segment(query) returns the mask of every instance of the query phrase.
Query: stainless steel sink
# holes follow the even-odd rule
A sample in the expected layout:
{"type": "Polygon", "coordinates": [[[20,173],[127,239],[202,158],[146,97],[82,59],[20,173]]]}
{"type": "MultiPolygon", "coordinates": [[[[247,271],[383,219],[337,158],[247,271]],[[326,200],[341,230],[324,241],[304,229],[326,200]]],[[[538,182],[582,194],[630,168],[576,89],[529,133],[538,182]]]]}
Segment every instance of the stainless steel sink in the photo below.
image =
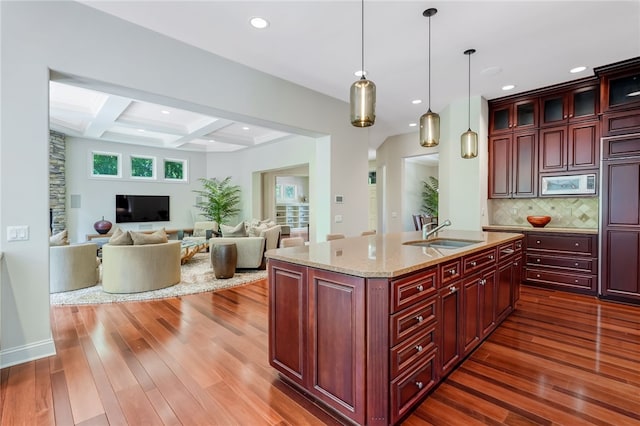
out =
{"type": "Polygon", "coordinates": [[[464,247],[482,242],[483,241],[467,240],[463,240],[436,238],[436,239],[409,241],[402,244],[404,245],[408,245],[424,247],[429,247],[445,249],[454,249],[464,247]]]}

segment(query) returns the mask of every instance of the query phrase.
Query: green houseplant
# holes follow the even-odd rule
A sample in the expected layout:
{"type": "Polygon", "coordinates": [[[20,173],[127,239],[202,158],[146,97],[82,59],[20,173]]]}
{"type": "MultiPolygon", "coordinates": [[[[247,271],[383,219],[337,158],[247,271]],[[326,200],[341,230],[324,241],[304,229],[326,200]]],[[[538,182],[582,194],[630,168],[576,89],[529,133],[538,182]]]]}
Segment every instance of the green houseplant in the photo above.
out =
{"type": "Polygon", "coordinates": [[[427,180],[422,181],[423,186],[422,197],[422,210],[426,215],[434,217],[438,217],[438,191],[439,183],[438,178],[433,176],[429,176],[427,180]]]}
{"type": "Polygon", "coordinates": [[[237,214],[241,210],[237,207],[240,201],[240,187],[237,185],[232,185],[230,175],[222,180],[215,178],[200,178],[199,181],[203,184],[203,189],[194,191],[202,197],[202,201],[196,204],[196,207],[202,211],[204,216],[211,220],[215,221],[219,224],[225,224],[227,219],[237,214]]]}

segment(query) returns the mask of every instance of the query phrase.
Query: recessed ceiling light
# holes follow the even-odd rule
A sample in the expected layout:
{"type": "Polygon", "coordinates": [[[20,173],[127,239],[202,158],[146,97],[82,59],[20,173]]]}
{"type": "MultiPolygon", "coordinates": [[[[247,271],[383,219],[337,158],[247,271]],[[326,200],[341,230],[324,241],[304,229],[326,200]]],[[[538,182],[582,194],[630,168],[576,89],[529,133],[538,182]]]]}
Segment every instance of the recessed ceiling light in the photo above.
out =
{"type": "Polygon", "coordinates": [[[502,87],[503,92],[504,91],[506,91],[514,89],[516,86],[512,84],[509,84],[502,87]]]}
{"type": "Polygon", "coordinates": [[[269,22],[265,19],[260,17],[254,17],[250,19],[250,23],[254,28],[261,29],[267,28],[269,26],[269,22]]]}
{"type": "Polygon", "coordinates": [[[365,70],[359,70],[355,72],[354,71],[354,75],[358,77],[366,76],[367,75],[367,71],[365,70]]]}
{"type": "Polygon", "coordinates": [[[166,115],[170,114],[170,111],[166,110],[161,110],[161,113],[166,115]]]}
{"type": "Polygon", "coordinates": [[[137,129],[138,132],[145,132],[145,130],[143,129],[137,129]]]}
{"type": "Polygon", "coordinates": [[[416,127],[417,125],[417,123],[411,123],[410,122],[409,127],[416,127]]]}
{"type": "Polygon", "coordinates": [[[585,66],[577,66],[579,67],[572,68],[570,71],[570,73],[578,73],[583,71],[587,69],[586,68],[585,66]]]}
{"type": "Polygon", "coordinates": [[[413,105],[414,104],[421,104],[422,102],[422,100],[420,99],[416,99],[411,101],[413,105]]]}
{"type": "Polygon", "coordinates": [[[245,131],[251,129],[249,127],[245,126],[243,126],[242,129],[245,130],[245,131]]]}

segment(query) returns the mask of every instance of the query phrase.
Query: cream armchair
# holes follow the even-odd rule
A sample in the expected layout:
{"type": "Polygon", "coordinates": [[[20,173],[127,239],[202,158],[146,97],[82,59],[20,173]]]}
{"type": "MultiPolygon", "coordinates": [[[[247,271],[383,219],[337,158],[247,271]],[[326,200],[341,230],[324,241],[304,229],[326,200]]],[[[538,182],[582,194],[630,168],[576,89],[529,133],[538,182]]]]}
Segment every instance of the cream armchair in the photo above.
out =
{"type": "Polygon", "coordinates": [[[117,245],[105,244],[102,248],[102,263],[103,267],[102,282],[104,291],[110,293],[133,293],[159,289],[171,286],[181,281],[181,241],[172,240],[165,243],[138,245],[117,245]]]}
{"type": "Polygon", "coordinates": [[[54,246],[50,246],[50,292],[55,293],[80,289],[96,285],[99,280],[99,267],[100,263],[97,257],[98,246],[94,243],[83,243],[70,245],[54,246]]]}
{"type": "Polygon", "coordinates": [[[188,236],[181,238],[186,241],[191,241],[199,243],[203,243],[214,236],[219,232],[219,227],[217,222],[213,221],[200,221],[194,223],[193,232],[191,236],[188,236]]]}
{"type": "Polygon", "coordinates": [[[235,243],[237,250],[237,260],[236,269],[264,269],[266,266],[264,255],[266,250],[274,249],[278,247],[280,236],[280,226],[277,225],[270,228],[265,229],[260,232],[259,236],[249,237],[230,237],[210,238],[209,243],[210,249],[217,243],[235,243]]]}

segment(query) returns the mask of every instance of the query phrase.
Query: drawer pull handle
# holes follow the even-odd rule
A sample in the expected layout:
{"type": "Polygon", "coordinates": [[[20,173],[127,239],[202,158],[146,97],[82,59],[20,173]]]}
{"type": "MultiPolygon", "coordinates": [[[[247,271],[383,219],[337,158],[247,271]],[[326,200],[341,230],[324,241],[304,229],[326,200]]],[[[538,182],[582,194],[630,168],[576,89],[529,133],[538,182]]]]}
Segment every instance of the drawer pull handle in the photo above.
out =
{"type": "Polygon", "coordinates": [[[538,241],[537,239],[536,244],[540,244],[541,243],[539,239],[538,241]]]}
{"type": "Polygon", "coordinates": [[[539,278],[540,278],[540,274],[537,274],[536,277],[539,278]]]}
{"type": "Polygon", "coordinates": [[[473,268],[474,267],[477,265],[476,261],[471,261],[470,264],[473,268]]]}
{"type": "Polygon", "coordinates": [[[574,282],[577,283],[580,281],[576,279],[574,282]]]}
{"type": "Polygon", "coordinates": [[[575,263],[576,268],[578,265],[579,267],[579,263],[575,263]]]}
{"type": "Polygon", "coordinates": [[[501,254],[505,255],[509,255],[514,253],[514,250],[512,249],[505,249],[501,251],[501,254]]]}
{"type": "Polygon", "coordinates": [[[423,383],[419,381],[415,383],[418,389],[422,389],[423,387],[423,383]]]}
{"type": "Polygon", "coordinates": [[[423,317],[420,315],[415,318],[419,324],[420,323],[423,322],[423,317]]]}
{"type": "Polygon", "coordinates": [[[449,272],[450,275],[455,275],[456,273],[456,269],[451,269],[449,272]]]}
{"type": "Polygon", "coordinates": [[[424,348],[420,345],[417,345],[415,348],[417,352],[421,352],[423,349],[424,348]]]}
{"type": "Polygon", "coordinates": [[[484,286],[486,283],[486,279],[481,279],[479,282],[479,284],[484,286]]]}
{"type": "Polygon", "coordinates": [[[493,260],[494,259],[494,255],[489,255],[488,258],[489,260],[493,260]]]}
{"type": "Polygon", "coordinates": [[[575,243],[575,246],[578,247],[579,245],[579,243],[575,243]]]}
{"type": "Polygon", "coordinates": [[[421,292],[425,289],[424,288],[421,284],[417,286],[417,290],[420,292],[421,292]]]}
{"type": "Polygon", "coordinates": [[[539,259],[536,259],[536,262],[539,263],[541,262],[541,259],[537,258],[539,259]]]}
{"type": "Polygon", "coordinates": [[[451,286],[453,287],[450,287],[450,293],[454,293],[458,290],[455,286],[451,286]]]}

